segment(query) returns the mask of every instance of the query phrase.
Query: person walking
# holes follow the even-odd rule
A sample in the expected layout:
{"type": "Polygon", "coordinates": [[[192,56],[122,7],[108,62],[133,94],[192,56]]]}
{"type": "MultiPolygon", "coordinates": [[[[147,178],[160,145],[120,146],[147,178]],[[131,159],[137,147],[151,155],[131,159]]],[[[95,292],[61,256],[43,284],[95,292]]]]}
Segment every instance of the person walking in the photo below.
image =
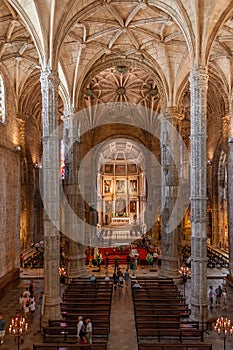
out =
{"type": "Polygon", "coordinates": [[[3,315],[4,314],[0,313],[0,344],[3,344],[4,343],[5,329],[5,325],[6,323],[3,317],[3,315]]]}

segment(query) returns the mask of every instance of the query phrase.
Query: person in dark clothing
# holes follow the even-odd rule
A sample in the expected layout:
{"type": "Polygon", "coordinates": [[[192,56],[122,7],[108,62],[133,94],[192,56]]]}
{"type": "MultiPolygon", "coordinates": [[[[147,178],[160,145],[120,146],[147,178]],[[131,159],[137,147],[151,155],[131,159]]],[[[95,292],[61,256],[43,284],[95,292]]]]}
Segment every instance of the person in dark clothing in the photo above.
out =
{"type": "Polygon", "coordinates": [[[108,252],[106,252],[105,257],[105,267],[108,268],[109,260],[108,252]]]}
{"type": "Polygon", "coordinates": [[[128,254],[126,258],[127,260],[127,269],[129,269],[130,268],[131,258],[129,254],[128,254]]]}
{"type": "Polygon", "coordinates": [[[32,280],[31,280],[29,285],[29,289],[30,295],[34,295],[34,284],[32,280]]]}
{"type": "Polygon", "coordinates": [[[222,294],[222,289],[220,285],[215,289],[216,303],[216,307],[220,306],[222,294]]]}
{"type": "Polygon", "coordinates": [[[84,323],[81,327],[80,332],[79,330],[80,343],[83,344],[87,343],[87,341],[85,335],[86,337],[87,333],[85,330],[85,326],[84,323]]]}
{"type": "Polygon", "coordinates": [[[113,284],[114,288],[116,288],[118,283],[118,277],[115,271],[113,274],[113,284]]]}

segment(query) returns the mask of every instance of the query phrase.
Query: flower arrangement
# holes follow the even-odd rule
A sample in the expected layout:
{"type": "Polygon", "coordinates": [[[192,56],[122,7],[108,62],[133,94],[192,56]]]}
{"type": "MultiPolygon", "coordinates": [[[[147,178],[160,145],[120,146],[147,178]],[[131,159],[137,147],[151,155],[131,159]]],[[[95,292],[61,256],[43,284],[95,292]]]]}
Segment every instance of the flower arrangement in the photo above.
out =
{"type": "Polygon", "coordinates": [[[148,265],[152,265],[153,261],[153,257],[149,252],[146,257],[146,262],[147,260],[148,265]]]}
{"type": "Polygon", "coordinates": [[[98,249],[95,249],[94,255],[94,259],[97,263],[101,264],[103,261],[102,253],[100,253],[98,249]]]}

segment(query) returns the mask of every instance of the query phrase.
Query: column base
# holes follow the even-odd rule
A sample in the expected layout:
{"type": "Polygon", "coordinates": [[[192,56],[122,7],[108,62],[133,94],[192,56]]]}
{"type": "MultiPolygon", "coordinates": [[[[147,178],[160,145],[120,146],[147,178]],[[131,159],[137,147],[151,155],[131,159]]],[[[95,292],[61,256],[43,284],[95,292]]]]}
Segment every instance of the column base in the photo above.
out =
{"type": "Polygon", "coordinates": [[[200,327],[201,329],[205,330],[206,328],[206,323],[208,319],[208,305],[202,305],[202,309],[201,310],[200,304],[195,304],[191,302],[190,301],[191,307],[191,311],[190,320],[197,321],[199,321],[200,327]]]}
{"type": "Polygon", "coordinates": [[[50,320],[57,320],[62,319],[60,303],[62,301],[60,297],[56,298],[51,298],[50,300],[46,300],[46,296],[45,298],[44,305],[44,310],[42,310],[41,327],[43,328],[48,327],[49,321],[50,320]]]}

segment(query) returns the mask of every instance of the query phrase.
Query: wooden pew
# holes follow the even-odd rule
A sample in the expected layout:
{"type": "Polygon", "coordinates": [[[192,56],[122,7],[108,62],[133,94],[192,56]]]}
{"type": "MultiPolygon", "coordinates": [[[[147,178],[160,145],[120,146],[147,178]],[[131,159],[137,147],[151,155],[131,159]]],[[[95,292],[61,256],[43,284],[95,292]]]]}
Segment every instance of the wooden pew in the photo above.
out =
{"type": "Polygon", "coordinates": [[[181,343],[185,340],[192,340],[197,339],[201,341],[203,336],[201,330],[199,329],[172,329],[166,328],[168,329],[145,328],[147,329],[141,328],[137,328],[137,333],[138,341],[146,340],[151,339],[149,340],[154,340],[160,342],[161,340],[170,339],[177,340],[181,343]]]}
{"type": "Polygon", "coordinates": [[[54,343],[61,342],[67,342],[65,341],[72,342],[77,342],[77,327],[50,327],[48,328],[43,328],[43,342],[56,342],[54,343]]]}
{"type": "Polygon", "coordinates": [[[40,344],[33,344],[33,350],[77,350],[107,350],[107,342],[103,342],[99,343],[87,344],[82,344],[76,343],[75,345],[69,344],[61,344],[63,343],[57,344],[46,343],[40,344]]]}
{"type": "Polygon", "coordinates": [[[186,328],[191,329],[199,329],[199,322],[197,321],[188,321],[184,322],[180,321],[176,322],[177,321],[163,320],[165,321],[160,320],[156,321],[152,320],[143,320],[143,322],[142,322],[137,319],[136,321],[136,325],[137,329],[144,329],[148,328],[153,329],[151,328],[162,329],[168,329],[166,328],[173,329],[182,329],[186,328]]]}
{"type": "Polygon", "coordinates": [[[212,344],[199,343],[185,344],[161,344],[149,343],[145,343],[139,342],[138,346],[138,350],[212,350],[212,344]]]}

